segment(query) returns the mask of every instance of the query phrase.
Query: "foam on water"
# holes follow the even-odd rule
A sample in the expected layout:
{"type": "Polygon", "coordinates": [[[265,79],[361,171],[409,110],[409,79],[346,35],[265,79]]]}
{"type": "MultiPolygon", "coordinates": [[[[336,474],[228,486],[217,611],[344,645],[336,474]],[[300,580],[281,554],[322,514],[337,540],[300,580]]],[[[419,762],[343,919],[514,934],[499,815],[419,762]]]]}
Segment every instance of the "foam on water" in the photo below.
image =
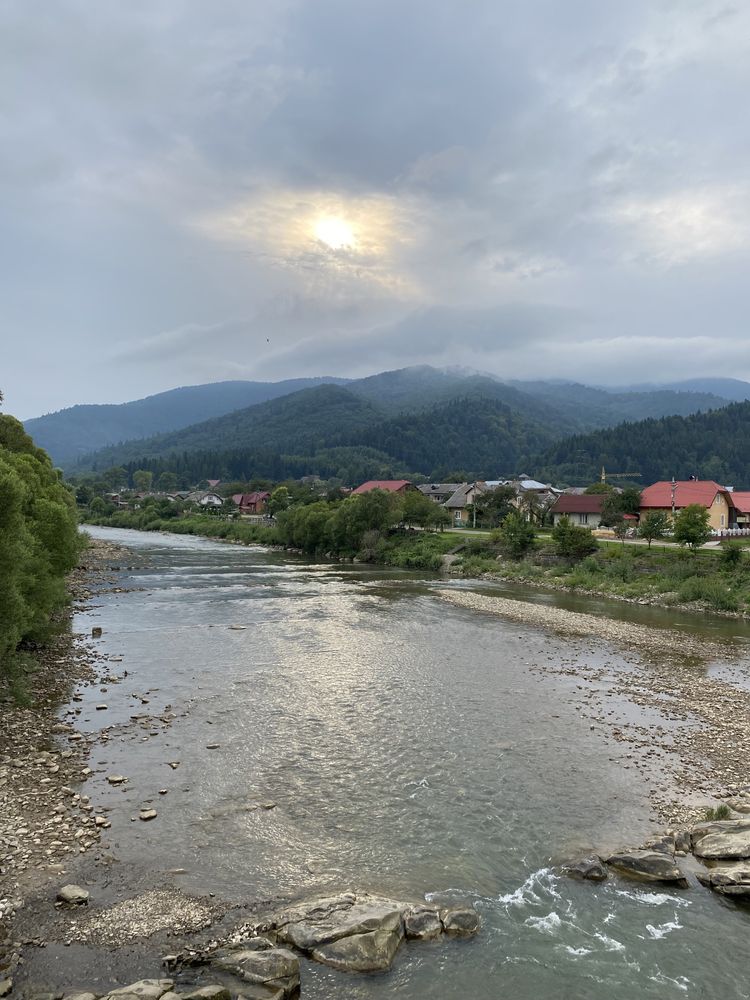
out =
{"type": "Polygon", "coordinates": [[[543,933],[553,934],[562,926],[562,920],[556,912],[553,911],[545,916],[541,917],[530,916],[525,920],[525,924],[538,930],[543,933]]]}
{"type": "Polygon", "coordinates": [[[675,913],[675,918],[673,921],[665,923],[656,927],[650,924],[646,924],[646,929],[652,939],[657,940],[661,939],[675,930],[682,929],[683,924],[680,924],[675,913]]]}

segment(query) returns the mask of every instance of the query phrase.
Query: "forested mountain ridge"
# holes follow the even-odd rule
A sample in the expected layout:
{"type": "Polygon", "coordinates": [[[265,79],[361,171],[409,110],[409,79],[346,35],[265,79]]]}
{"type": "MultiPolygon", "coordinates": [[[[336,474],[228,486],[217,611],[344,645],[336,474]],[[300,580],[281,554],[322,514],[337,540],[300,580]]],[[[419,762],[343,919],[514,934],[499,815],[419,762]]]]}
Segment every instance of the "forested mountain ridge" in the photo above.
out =
{"type": "MultiPolygon", "coordinates": [[[[498,400],[529,420],[553,430],[556,437],[611,426],[622,421],[673,414],[685,414],[725,405],[727,401],[705,392],[675,391],[671,388],[634,392],[599,389],[573,383],[504,381],[493,376],[466,371],[444,370],[421,365],[351,380],[329,377],[289,380],[275,383],[235,381],[185,387],[119,405],[81,405],[26,421],[26,430],[50,452],[55,462],[69,468],[84,457],[107,446],[127,444],[124,454],[132,454],[130,443],[181,430],[195,425],[254,405],[323,384],[345,385],[348,390],[390,418],[402,412],[416,412],[451,400],[472,396],[498,400]]],[[[213,442],[211,447],[232,448],[231,442],[213,442]]],[[[743,383],[736,382],[731,391],[740,392],[743,383]]],[[[715,380],[719,385],[734,380],[715,380]]]]}
{"type": "Polygon", "coordinates": [[[262,402],[321,384],[342,384],[348,380],[323,377],[284,380],[279,382],[227,381],[177,388],[122,404],[81,404],[25,421],[23,426],[40,447],[44,448],[58,465],[69,465],[103,447],[175,430],[262,402]]]}
{"type": "Polygon", "coordinates": [[[640,472],[639,483],[645,484],[664,479],[688,479],[691,475],[701,479],[710,479],[739,488],[750,489],[750,402],[740,402],[718,409],[685,417],[673,416],[628,423],[559,441],[538,456],[536,467],[540,475],[558,482],[581,483],[595,480],[603,466],[614,471],[640,472]]]}

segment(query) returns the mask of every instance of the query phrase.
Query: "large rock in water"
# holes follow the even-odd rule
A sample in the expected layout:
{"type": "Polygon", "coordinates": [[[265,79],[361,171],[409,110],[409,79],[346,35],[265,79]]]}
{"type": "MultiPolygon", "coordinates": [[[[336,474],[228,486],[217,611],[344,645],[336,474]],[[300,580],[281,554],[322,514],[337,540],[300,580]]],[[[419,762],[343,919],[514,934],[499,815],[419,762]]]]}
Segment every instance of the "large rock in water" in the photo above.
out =
{"type": "Polygon", "coordinates": [[[570,877],[583,880],[600,881],[606,880],[608,876],[607,871],[601,858],[597,855],[589,855],[564,864],[561,869],[564,874],[570,877]]]}
{"type": "Polygon", "coordinates": [[[300,981],[299,960],[292,952],[284,948],[270,947],[263,947],[266,942],[261,939],[261,947],[256,947],[256,942],[248,942],[247,946],[216,953],[211,960],[213,964],[247,982],[261,986],[268,990],[270,995],[278,991],[279,995],[290,996],[299,988],[300,981]]]}
{"type": "Polygon", "coordinates": [[[384,970],[389,967],[404,936],[403,921],[404,904],[378,897],[356,897],[350,894],[315,901],[307,907],[296,907],[279,915],[277,926],[277,937],[312,955],[313,959],[338,969],[359,972],[384,970]]]}
{"type": "Polygon", "coordinates": [[[713,821],[700,824],[692,829],[692,852],[699,857],[714,860],[736,860],[750,858],[750,819],[740,819],[738,820],[713,821]]]}
{"type": "Polygon", "coordinates": [[[607,858],[607,864],[620,873],[644,882],[655,883],[668,883],[684,887],[688,886],[687,878],[668,854],[648,849],[638,849],[636,850],[624,850],[607,858]]]}
{"type": "Polygon", "coordinates": [[[732,897],[746,899],[750,898],[750,864],[746,862],[738,862],[734,864],[710,869],[697,875],[698,880],[704,885],[721,894],[732,897]]]}
{"type": "Polygon", "coordinates": [[[112,991],[105,996],[104,1000],[111,998],[119,1000],[131,1000],[131,998],[139,998],[139,1000],[158,1000],[172,989],[174,982],[170,979],[146,979],[112,991]]]}
{"type": "Polygon", "coordinates": [[[478,913],[470,907],[445,910],[363,894],[344,893],[296,905],[273,915],[259,930],[269,931],[280,942],[292,945],[317,961],[344,971],[357,972],[373,972],[388,969],[405,936],[418,939],[434,938],[443,933],[465,935],[476,933],[479,925],[478,913]]]}

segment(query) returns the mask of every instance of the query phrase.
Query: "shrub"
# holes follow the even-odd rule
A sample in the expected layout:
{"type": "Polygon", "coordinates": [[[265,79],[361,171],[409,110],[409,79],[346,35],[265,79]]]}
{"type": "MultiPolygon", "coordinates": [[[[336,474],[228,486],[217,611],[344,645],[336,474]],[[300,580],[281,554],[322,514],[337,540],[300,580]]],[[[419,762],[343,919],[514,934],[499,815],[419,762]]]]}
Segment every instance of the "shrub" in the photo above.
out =
{"type": "Polygon", "coordinates": [[[732,814],[730,808],[725,802],[715,807],[709,807],[704,812],[704,817],[705,821],[718,821],[730,819],[732,814]]]}
{"type": "Polygon", "coordinates": [[[735,542],[730,541],[723,545],[720,556],[722,566],[728,569],[733,569],[738,566],[742,559],[742,546],[735,542]]]}
{"type": "Polygon", "coordinates": [[[570,560],[579,560],[597,550],[598,545],[596,540],[588,529],[573,525],[567,517],[562,517],[552,532],[553,543],[558,554],[570,560]]]}

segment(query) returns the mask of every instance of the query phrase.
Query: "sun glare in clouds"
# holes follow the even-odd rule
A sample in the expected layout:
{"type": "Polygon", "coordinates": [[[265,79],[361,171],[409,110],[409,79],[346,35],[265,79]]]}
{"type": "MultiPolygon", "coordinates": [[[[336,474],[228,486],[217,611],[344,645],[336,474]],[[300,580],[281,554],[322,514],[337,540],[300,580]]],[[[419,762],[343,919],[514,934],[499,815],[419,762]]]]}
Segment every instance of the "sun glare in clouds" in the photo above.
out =
{"type": "Polygon", "coordinates": [[[315,224],[314,229],[315,237],[330,248],[336,250],[354,247],[356,241],[351,226],[341,218],[334,216],[320,218],[315,224]]]}

